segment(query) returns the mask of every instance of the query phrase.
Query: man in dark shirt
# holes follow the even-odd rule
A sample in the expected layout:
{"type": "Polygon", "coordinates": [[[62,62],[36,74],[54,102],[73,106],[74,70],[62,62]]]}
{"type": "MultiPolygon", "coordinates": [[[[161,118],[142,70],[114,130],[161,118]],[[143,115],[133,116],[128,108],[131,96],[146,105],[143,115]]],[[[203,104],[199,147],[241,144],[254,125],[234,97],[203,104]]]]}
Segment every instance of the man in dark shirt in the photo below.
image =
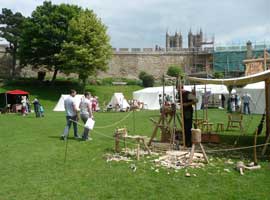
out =
{"type": "MultiPolygon", "coordinates": [[[[194,93],[184,90],[183,91],[183,86],[181,90],[182,92],[183,108],[183,112],[184,120],[183,118],[184,123],[185,139],[185,143],[187,147],[191,147],[192,144],[191,139],[191,133],[193,117],[193,107],[192,105],[196,104],[197,100],[194,94],[194,93]]],[[[179,91],[178,92],[179,94],[179,91]]],[[[179,99],[180,101],[180,98],[179,99]]]]}

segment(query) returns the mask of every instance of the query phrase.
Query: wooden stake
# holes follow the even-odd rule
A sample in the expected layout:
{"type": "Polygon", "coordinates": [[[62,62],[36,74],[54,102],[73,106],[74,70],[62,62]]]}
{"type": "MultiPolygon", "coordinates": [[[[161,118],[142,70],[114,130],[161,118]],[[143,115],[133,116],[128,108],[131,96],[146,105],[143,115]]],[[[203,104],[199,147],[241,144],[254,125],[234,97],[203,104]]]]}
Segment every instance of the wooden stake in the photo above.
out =
{"type": "Polygon", "coordinates": [[[116,129],[115,138],[115,152],[120,152],[120,148],[119,143],[120,143],[119,134],[116,129]]]}
{"type": "Polygon", "coordinates": [[[182,91],[183,93],[181,78],[180,76],[179,85],[180,89],[179,87],[180,104],[181,118],[182,133],[183,145],[185,147],[186,147],[185,138],[185,132],[184,117],[183,104],[183,100],[182,91]]]}
{"type": "Polygon", "coordinates": [[[138,142],[137,147],[137,160],[141,159],[140,158],[140,144],[138,142]]]}
{"type": "Polygon", "coordinates": [[[256,166],[258,162],[257,159],[257,147],[256,149],[257,142],[258,130],[257,128],[254,136],[254,162],[256,166]]]}

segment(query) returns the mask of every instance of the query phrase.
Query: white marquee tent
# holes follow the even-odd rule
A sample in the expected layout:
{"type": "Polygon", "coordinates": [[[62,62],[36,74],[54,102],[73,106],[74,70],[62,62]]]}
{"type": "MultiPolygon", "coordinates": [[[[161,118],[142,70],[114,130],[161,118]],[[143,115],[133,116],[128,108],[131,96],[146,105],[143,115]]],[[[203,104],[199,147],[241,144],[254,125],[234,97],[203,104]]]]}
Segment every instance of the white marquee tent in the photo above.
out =
{"type": "MultiPolygon", "coordinates": [[[[133,92],[133,99],[137,100],[144,103],[144,105],[145,109],[154,110],[160,109],[159,100],[159,95],[163,93],[163,87],[151,87],[147,88],[133,92]]],[[[173,97],[174,95],[173,88],[175,87],[171,86],[166,86],[164,92],[165,94],[173,97]]],[[[202,101],[202,96],[200,91],[199,90],[196,94],[198,101],[197,106],[196,104],[198,110],[199,108],[200,110],[202,101]]],[[[189,85],[190,86],[184,86],[184,89],[190,91],[193,89],[193,86],[189,85]]]]}
{"type": "Polygon", "coordinates": [[[122,93],[114,93],[110,101],[107,106],[109,108],[115,108],[117,104],[120,106],[120,110],[123,109],[129,108],[130,106],[122,93]]]}
{"type": "MultiPolygon", "coordinates": [[[[62,94],[58,101],[58,102],[54,108],[53,111],[65,111],[64,104],[65,97],[66,98],[70,95],[66,94],[62,94]]],[[[79,105],[81,101],[81,98],[85,95],[79,94],[78,94],[74,97],[75,99],[77,109],[78,107],[79,109],[79,105]]]]}
{"type": "Polygon", "coordinates": [[[251,96],[252,102],[250,103],[250,107],[251,113],[259,114],[263,114],[265,111],[265,82],[263,81],[261,82],[255,83],[246,85],[244,88],[238,88],[236,89],[237,93],[241,96],[246,93],[247,93],[251,96]]]}

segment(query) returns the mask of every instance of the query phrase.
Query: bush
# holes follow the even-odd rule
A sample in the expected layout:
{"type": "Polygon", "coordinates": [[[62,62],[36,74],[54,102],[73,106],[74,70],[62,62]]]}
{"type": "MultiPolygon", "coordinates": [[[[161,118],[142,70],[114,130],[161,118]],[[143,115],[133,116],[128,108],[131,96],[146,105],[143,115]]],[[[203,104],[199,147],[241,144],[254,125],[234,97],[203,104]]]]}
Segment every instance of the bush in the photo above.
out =
{"type": "Polygon", "coordinates": [[[140,71],[139,77],[142,81],[142,85],[145,87],[153,87],[154,83],[154,77],[152,75],[148,74],[147,73],[142,71],[141,73],[140,71]]]}
{"type": "Polygon", "coordinates": [[[138,74],[140,75],[138,76],[140,80],[143,80],[143,77],[148,74],[144,71],[142,71],[138,74]]]}
{"type": "Polygon", "coordinates": [[[132,79],[128,79],[126,81],[128,86],[129,85],[140,85],[143,83],[139,80],[132,79]]]}
{"type": "Polygon", "coordinates": [[[184,74],[183,70],[181,66],[180,66],[173,65],[169,67],[167,71],[167,75],[174,77],[179,77],[179,75],[183,75],[184,74]]]}

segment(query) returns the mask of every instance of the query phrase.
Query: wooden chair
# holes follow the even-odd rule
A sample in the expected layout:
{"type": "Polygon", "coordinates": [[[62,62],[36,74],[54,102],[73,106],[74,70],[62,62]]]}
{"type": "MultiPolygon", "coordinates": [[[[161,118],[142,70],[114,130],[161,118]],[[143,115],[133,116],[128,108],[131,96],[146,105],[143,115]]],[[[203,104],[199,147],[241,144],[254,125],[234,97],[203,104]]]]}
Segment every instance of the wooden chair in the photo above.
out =
{"type": "Polygon", "coordinates": [[[231,113],[229,114],[228,115],[228,120],[227,129],[225,130],[229,130],[229,128],[239,128],[242,132],[243,128],[243,124],[242,123],[243,119],[243,115],[240,113],[231,113]]]}

